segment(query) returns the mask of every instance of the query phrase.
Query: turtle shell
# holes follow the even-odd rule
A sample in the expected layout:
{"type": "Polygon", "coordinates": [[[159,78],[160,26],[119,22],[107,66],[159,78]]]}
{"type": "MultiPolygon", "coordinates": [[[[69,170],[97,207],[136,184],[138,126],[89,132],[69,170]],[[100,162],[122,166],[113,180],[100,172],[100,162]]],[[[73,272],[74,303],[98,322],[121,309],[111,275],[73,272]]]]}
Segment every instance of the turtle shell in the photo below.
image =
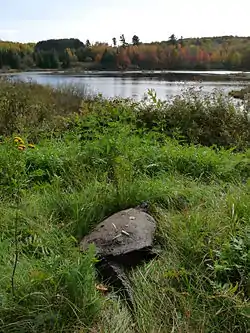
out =
{"type": "Polygon", "coordinates": [[[135,255],[136,252],[142,252],[147,251],[153,246],[153,242],[156,225],[155,220],[148,214],[138,209],[131,208],[117,213],[109,217],[99,224],[97,226],[91,233],[83,238],[80,244],[81,251],[86,251],[90,244],[95,244],[98,256],[103,258],[108,257],[117,258],[122,256],[135,255]]]}

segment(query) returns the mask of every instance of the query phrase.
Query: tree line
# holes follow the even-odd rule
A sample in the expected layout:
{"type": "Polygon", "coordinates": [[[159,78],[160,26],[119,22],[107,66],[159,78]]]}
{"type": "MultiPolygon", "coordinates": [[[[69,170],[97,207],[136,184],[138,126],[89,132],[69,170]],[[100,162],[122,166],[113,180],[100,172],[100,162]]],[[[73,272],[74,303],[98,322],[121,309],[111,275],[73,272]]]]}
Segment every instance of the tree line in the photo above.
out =
{"type": "Polygon", "coordinates": [[[97,42],[93,44],[88,40],[84,43],[78,39],[54,39],[27,44],[10,42],[0,41],[0,69],[16,69],[39,68],[44,69],[75,68],[101,69],[112,70],[142,69],[151,70],[163,70],[167,69],[176,70],[203,70],[216,69],[239,70],[250,70],[250,37],[240,37],[228,36],[205,38],[178,38],[173,34],[165,41],[159,42],[145,43],[141,42],[138,36],[134,35],[131,41],[127,41],[123,33],[119,38],[113,37],[110,44],[97,42]]]}

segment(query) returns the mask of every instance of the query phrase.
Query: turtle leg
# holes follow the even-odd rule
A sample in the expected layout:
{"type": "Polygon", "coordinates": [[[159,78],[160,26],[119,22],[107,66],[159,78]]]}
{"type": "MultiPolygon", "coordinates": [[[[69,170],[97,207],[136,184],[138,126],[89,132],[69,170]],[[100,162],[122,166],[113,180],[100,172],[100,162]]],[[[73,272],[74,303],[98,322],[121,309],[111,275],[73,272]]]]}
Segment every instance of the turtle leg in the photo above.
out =
{"type": "Polygon", "coordinates": [[[125,300],[126,300],[131,310],[132,310],[134,306],[134,302],[133,291],[130,282],[122,265],[119,264],[114,261],[110,260],[104,259],[101,263],[98,268],[101,275],[103,279],[112,285],[121,292],[125,296],[125,300]]]}

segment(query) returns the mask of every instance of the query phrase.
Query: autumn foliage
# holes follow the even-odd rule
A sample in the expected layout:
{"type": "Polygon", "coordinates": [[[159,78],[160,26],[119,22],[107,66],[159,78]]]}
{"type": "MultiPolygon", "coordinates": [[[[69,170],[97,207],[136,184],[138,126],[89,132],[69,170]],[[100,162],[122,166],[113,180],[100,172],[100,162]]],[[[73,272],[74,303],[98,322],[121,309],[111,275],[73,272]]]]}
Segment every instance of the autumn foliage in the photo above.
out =
{"type": "Polygon", "coordinates": [[[7,42],[0,42],[0,68],[9,68],[18,69],[34,67],[35,68],[64,68],[77,67],[95,69],[120,70],[135,69],[158,70],[195,70],[202,69],[206,70],[213,69],[244,70],[250,70],[250,37],[241,37],[225,36],[221,37],[178,39],[173,35],[166,41],[150,43],[141,43],[138,37],[134,36],[131,44],[126,42],[123,34],[120,40],[122,45],[117,45],[116,38],[113,38],[113,46],[106,43],[99,43],[91,44],[88,39],[85,44],[77,39],[67,39],[43,41],[36,44],[26,44],[7,42]]]}

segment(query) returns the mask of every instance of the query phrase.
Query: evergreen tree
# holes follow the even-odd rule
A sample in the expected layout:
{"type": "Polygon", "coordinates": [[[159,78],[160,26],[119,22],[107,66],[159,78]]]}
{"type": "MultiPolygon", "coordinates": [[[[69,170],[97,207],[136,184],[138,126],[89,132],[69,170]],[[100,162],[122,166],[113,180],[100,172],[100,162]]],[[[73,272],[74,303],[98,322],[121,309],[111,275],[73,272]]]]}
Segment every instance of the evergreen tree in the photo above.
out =
{"type": "Polygon", "coordinates": [[[140,40],[138,36],[136,35],[135,34],[132,38],[132,43],[135,47],[136,44],[138,46],[140,44],[140,40]]]}

